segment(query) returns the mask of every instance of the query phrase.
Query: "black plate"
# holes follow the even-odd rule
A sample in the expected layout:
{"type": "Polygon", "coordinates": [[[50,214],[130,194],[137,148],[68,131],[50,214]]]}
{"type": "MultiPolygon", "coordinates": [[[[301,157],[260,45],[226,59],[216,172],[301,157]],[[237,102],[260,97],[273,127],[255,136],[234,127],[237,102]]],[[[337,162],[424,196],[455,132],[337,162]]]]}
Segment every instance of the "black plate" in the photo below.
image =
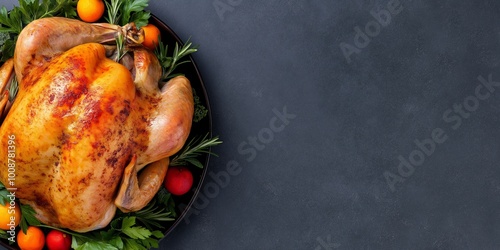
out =
{"type": "MultiPolygon", "coordinates": [[[[208,133],[210,138],[212,135],[212,121],[210,104],[202,77],[194,60],[190,55],[191,63],[187,63],[179,66],[176,70],[176,72],[183,73],[190,81],[193,88],[196,92],[201,102],[208,110],[207,116],[198,122],[194,122],[189,136],[188,141],[195,137],[200,138],[204,136],[208,133]]],[[[196,199],[207,171],[208,164],[210,155],[206,154],[199,157],[199,161],[203,164],[204,168],[202,169],[196,167],[190,166],[189,167],[194,177],[192,190],[183,196],[174,196],[174,199],[178,216],[175,221],[169,222],[163,225],[166,228],[164,232],[165,236],[172,232],[177,225],[181,222],[196,199]]],[[[149,22],[155,25],[160,29],[162,42],[168,44],[169,54],[172,52],[176,43],[182,46],[183,42],[171,28],[154,15],[153,14],[149,22]]],[[[8,241],[6,240],[1,240],[0,245],[9,249],[18,249],[16,245],[9,246],[8,241]]]]}
{"type": "MultiPolygon", "coordinates": [[[[207,116],[200,121],[193,124],[188,141],[195,137],[202,137],[208,133],[209,133],[209,137],[212,137],[212,120],[210,104],[205,86],[201,75],[193,58],[190,56],[191,63],[181,65],[175,70],[184,74],[190,81],[192,86],[196,92],[200,99],[200,101],[208,110],[207,116]]],[[[164,225],[168,228],[165,232],[165,236],[169,234],[182,220],[196,199],[207,171],[208,164],[210,155],[206,154],[198,158],[205,168],[201,169],[190,166],[194,177],[193,189],[188,193],[180,197],[174,197],[179,215],[177,219],[169,225],[164,225]]],[[[183,45],[182,41],[171,28],[154,15],[153,14],[149,22],[155,25],[160,29],[162,42],[168,44],[169,50],[173,50],[176,42],[180,45],[183,45]]]]}

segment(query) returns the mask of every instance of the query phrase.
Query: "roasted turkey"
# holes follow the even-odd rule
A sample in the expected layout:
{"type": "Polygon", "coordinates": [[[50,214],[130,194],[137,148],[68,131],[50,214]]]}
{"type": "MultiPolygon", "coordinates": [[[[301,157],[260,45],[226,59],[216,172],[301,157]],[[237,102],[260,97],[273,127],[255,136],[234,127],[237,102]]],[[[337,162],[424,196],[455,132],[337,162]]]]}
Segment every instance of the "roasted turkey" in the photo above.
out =
{"type": "MultiPolygon", "coordinates": [[[[0,84],[2,95],[0,110],[7,112],[0,129],[0,166],[7,166],[8,136],[15,135],[15,180],[16,196],[22,203],[32,205],[39,221],[49,225],[81,232],[102,228],[109,224],[117,208],[125,212],[136,211],[147,205],[161,187],[169,162],[170,157],[183,147],[191,128],[194,106],[191,86],[187,78],[180,76],[172,79],[159,89],[162,69],[154,53],[137,44],[142,40],[142,33],[132,23],[123,27],[109,24],[90,24],[71,19],[55,17],[36,20],[28,25],[19,36],[13,58],[0,68],[0,84]],[[129,53],[118,62],[108,58],[116,54],[116,46],[111,44],[119,34],[123,35],[128,45],[129,53]],[[14,74],[19,84],[19,90],[14,102],[9,104],[7,86],[14,74]]],[[[7,167],[1,167],[0,172],[0,182],[8,183],[7,167]]]]}

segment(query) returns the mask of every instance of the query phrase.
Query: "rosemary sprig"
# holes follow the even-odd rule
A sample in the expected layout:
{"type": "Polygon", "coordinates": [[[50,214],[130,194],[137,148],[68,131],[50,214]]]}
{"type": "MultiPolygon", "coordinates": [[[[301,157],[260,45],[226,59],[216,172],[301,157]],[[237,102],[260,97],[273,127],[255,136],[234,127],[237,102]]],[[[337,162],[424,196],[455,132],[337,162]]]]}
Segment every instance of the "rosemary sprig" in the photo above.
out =
{"type": "Polygon", "coordinates": [[[149,205],[142,209],[136,212],[132,213],[132,216],[135,216],[137,220],[143,224],[148,228],[159,228],[163,229],[165,227],[160,224],[160,222],[174,221],[174,218],[170,212],[166,212],[166,208],[157,205],[154,199],[149,205]]]}
{"type": "Polygon", "coordinates": [[[179,154],[174,157],[170,163],[170,166],[175,166],[184,165],[190,163],[199,168],[203,168],[202,163],[196,158],[204,153],[210,154],[216,156],[217,155],[209,151],[210,147],[215,146],[222,143],[222,141],[220,141],[218,136],[208,139],[207,138],[209,134],[207,133],[201,140],[194,138],[186,145],[185,145],[183,149],[179,154]]]}
{"type": "Polygon", "coordinates": [[[128,51],[125,45],[125,40],[123,34],[119,34],[116,38],[116,51],[113,59],[114,61],[119,62],[128,51]]]}
{"type": "Polygon", "coordinates": [[[118,25],[122,26],[128,24],[126,23],[134,22],[138,28],[139,28],[147,24],[150,17],[150,12],[145,10],[148,5],[149,0],[126,0],[128,1],[120,0],[110,0],[105,2],[108,16],[104,19],[109,23],[118,25]]]}
{"type": "Polygon", "coordinates": [[[118,22],[120,19],[121,14],[120,13],[120,8],[123,3],[123,1],[119,0],[111,0],[109,1],[105,1],[108,16],[105,19],[108,23],[113,24],[118,24],[118,22]]]}
{"type": "Polygon", "coordinates": [[[162,81],[165,81],[176,76],[171,73],[180,65],[191,62],[190,60],[181,61],[183,58],[193,53],[197,52],[198,49],[197,45],[192,47],[192,43],[189,38],[184,45],[179,48],[179,44],[176,42],[174,50],[172,56],[168,56],[168,45],[164,45],[162,41],[160,40],[158,45],[155,50],[155,53],[163,69],[162,81]]]}

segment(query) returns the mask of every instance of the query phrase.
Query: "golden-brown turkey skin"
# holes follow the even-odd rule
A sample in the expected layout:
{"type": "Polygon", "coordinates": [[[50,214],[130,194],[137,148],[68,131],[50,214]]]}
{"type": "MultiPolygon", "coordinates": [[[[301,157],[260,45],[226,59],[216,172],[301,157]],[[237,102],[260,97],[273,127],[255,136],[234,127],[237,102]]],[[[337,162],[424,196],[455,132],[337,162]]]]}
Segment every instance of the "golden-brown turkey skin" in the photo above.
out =
{"type": "Polygon", "coordinates": [[[13,67],[14,63],[13,59],[8,59],[0,68],[0,125],[3,120],[4,115],[3,114],[8,111],[9,107],[8,104],[10,104],[8,86],[10,81],[13,76],[13,67]]]}
{"type": "MultiPolygon", "coordinates": [[[[145,123],[138,123],[131,115],[135,99],[135,88],[129,72],[122,66],[106,58],[103,46],[96,44],[85,44],[74,48],[61,56],[54,59],[43,74],[27,78],[34,81],[23,81],[24,86],[31,86],[20,91],[9,113],[0,129],[0,136],[16,135],[16,176],[17,197],[29,203],[39,211],[43,221],[53,225],[63,225],[72,229],[78,229],[94,226],[86,223],[98,221],[103,215],[102,211],[112,209],[113,205],[110,201],[119,182],[123,169],[130,159],[133,148],[146,147],[148,135],[145,123]],[[143,135],[136,135],[137,131],[142,131],[143,135]]],[[[4,183],[6,178],[2,170],[1,178],[4,183]]]]}
{"type": "MultiPolygon", "coordinates": [[[[16,196],[24,203],[32,206],[43,223],[82,232],[101,228],[107,225],[115,213],[116,207],[114,203],[124,170],[135,154],[139,169],[150,163],[172,155],[180,149],[188,137],[194,109],[191,88],[188,80],[184,76],[172,79],[161,92],[156,85],[162,72],[153,53],[143,49],[136,49],[134,75],[123,66],[107,58],[105,48],[96,42],[73,46],[66,52],[55,53],[38,67],[27,67],[23,72],[18,95],[0,129],[0,165],[7,166],[7,137],[12,134],[16,136],[16,196]]],[[[7,168],[0,169],[0,182],[7,183],[7,168]]],[[[146,182],[143,191],[152,189],[146,182]]],[[[155,175],[156,171],[143,171],[155,175]]],[[[126,197],[128,201],[133,201],[133,197],[126,197]]],[[[147,178],[138,178],[145,183],[147,178]]]]}
{"type": "Polygon", "coordinates": [[[120,33],[122,27],[106,23],[92,24],[84,23],[78,20],[59,17],[52,17],[35,20],[25,27],[19,36],[16,45],[15,56],[15,67],[18,80],[22,80],[27,72],[39,68],[43,68],[48,60],[54,56],[70,49],[76,45],[92,42],[101,43],[110,41],[114,41],[116,34],[120,33]],[[16,48],[22,48],[20,51],[16,48]]]}

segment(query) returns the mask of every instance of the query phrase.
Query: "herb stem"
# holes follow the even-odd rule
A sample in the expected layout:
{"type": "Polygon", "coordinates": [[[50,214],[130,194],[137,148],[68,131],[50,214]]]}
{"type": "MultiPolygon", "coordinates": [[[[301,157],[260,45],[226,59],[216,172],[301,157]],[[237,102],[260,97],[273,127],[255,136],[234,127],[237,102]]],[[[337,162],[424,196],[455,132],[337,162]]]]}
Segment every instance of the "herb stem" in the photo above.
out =
{"type": "Polygon", "coordinates": [[[162,67],[164,72],[162,76],[162,80],[168,80],[176,75],[172,75],[173,72],[179,65],[190,62],[190,60],[181,61],[181,59],[193,53],[197,52],[197,46],[192,47],[192,43],[189,38],[184,45],[179,48],[179,44],[176,42],[174,50],[172,56],[168,56],[168,45],[164,45],[160,40],[155,53],[162,67]]]}
{"type": "Polygon", "coordinates": [[[37,226],[40,227],[57,230],[62,232],[73,236],[76,237],[90,241],[93,240],[93,239],[80,233],[75,232],[66,230],[59,228],[58,228],[43,224],[41,224],[37,226]]]}
{"type": "Polygon", "coordinates": [[[218,136],[208,139],[209,133],[208,133],[200,140],[199,144],[197,138],[193,138],[188,144],[184,146],[184,148],[181,153],[175,156],[170,163],[170,166],[177,166],[186,164],[190,163],[196,166],[196,167],[203,168],[203,166],[200,161],[196,158],[203,153],[212,154],[210,155],[218,156],[209,150],[211,146],[215,146],[222,143],[222,141],[220,141],[218,136]]]}

